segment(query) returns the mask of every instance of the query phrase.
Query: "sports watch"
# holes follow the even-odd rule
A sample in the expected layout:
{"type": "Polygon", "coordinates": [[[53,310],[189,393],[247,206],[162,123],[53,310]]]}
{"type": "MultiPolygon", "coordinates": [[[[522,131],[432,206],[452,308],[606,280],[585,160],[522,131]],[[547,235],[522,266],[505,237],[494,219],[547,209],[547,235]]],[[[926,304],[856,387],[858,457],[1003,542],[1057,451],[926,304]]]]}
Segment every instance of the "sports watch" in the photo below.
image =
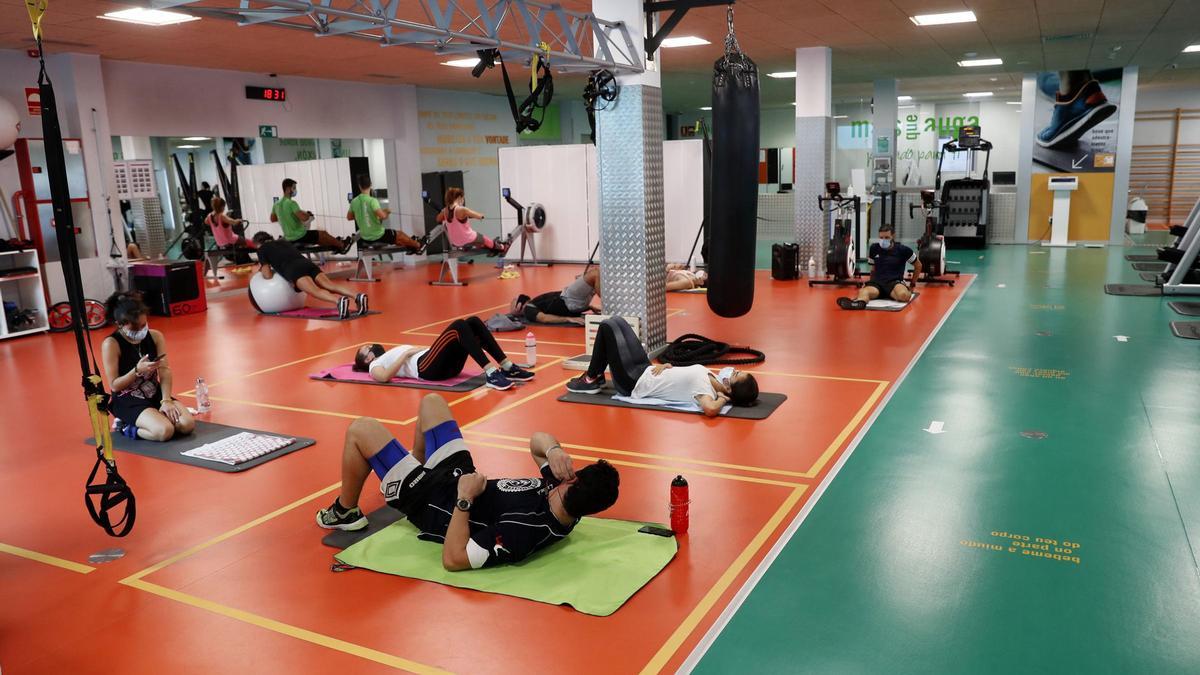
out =
{"type": "Polygon", "coordinates": [[[469,512],[472,506],[472,502],[469,500],[460,498],[456,502],[455,508],[462,511],[469,512]]]}

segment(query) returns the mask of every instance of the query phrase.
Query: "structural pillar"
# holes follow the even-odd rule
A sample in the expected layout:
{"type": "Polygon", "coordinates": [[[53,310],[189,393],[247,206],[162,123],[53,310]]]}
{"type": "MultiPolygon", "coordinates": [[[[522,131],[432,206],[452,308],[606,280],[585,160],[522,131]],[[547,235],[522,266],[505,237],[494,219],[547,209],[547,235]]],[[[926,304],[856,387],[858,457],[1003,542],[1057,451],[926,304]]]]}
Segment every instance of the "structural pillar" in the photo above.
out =
{"type": "MultiPolygon", "coordinates": [[[[652,352],[666,344],[665,271],[665,229],[663,199],[663,161],[664,123],[658,55],[654,61],[645,63],[648,70],[642,74],[618,76],[619,94],[613,105],[596,113],[600,232],[600,251],[602,303],[605,314],[640,317],[645,345],[652,352]]],[[[593,0],[593,13],[606,20],[626,22],[636,43],[645,32],[645,16],[642,0],[593,0]]]]}
{"type": "MultiPolygon", "coordinates": [[[[872,172],[868,177],[868,186],[881,201],[870,211],[879,213],[874,222],[867,222],[867,233],[856,233],[856,240],[861,241],[869,241],[872,233],[878,232],[879,225],[889,219],[893,210],[891,201],[895,200],[896,152],[896,128],[898,108],[897,97],[897,84],[896,79],[874,80],[871,148],[870,152],[872,172]],[[885,193],[888,202],[886,212],[882,207],[885,193]]],[[[868,201],[864,196],[864,209],[868,201]]],[[[860,245],[860,250],[868,250],[860,245]]]]}
{"type": "Polygon", "coordinates": [[[824,273],[827,242],[829,235],[827,221],[816,207],[815,197],[824,193],[825,183],[830,173],[832,105],[831,100],[831,50],[828,46],[796,49],[795,112],[795,137],[796,149],[794,194],[795,198],[795,238],[799,246],[800,266],[805,270],[810,257],[816,261],[819,273],[824,273]]]}

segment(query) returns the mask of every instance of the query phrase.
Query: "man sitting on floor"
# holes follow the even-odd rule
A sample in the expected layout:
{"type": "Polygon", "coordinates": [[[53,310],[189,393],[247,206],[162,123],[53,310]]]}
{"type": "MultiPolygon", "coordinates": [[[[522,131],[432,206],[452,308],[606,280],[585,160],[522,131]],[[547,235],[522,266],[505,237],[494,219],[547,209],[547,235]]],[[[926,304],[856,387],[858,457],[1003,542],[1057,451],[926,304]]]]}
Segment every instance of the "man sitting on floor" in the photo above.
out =
{"type": "Polygon", "coordinates": [[[528,295],[519,295],[510,306],[510,315],[523,316],[526,321],[547,324],[565,324],[584,325],[583,314],[589,311],[599,312],[600,308],[592,305],[592,297],[600,295],[600,267],[592,266],[570,284],[560,291],[545,293],[531,299],[528,295]]]}
{"type": "Polygon", "coordinates": [[[855,298],[843,297],[836,299],[840,308],[848,310],[861,310],[866,308],[868,302],[880,298],[889,299],[906,304],[913,298],[912,289],[904,283],[905,266],[910,263],[914,266],[911,282],[914,288],[921,273],[922,265],[915,252],[910,248],[894,239],[894,225],[884,224],[879,229],[879,240],[871,245],[868,256],[872,269],[870,280],[861,288],[855,298]]]}
{"type": "Polygon", "coordinates": [[[442,563],[446,570],[457,571],[518,562],[568,536],[580,518],[604,511],[615,503],[619,489],[619,472],[604,460],[575,471],[572,459],[551,435],[539,432],[530,438],[531,455],[542,477],[490,479],[477,472],[458,426],[444,398],[430,393],[421,401],[412,450],[408,452],[378,420],[359,417],[348,429],[341,465],[341,493],[331,506],[318,512],[316,522],[325,529],[360,530],[369,523],[357,505],[366,478],[372,470],[381,478],[380,488],[389,506],[400,510],[421,533],[420,539],[442,543],[442,563]]]}

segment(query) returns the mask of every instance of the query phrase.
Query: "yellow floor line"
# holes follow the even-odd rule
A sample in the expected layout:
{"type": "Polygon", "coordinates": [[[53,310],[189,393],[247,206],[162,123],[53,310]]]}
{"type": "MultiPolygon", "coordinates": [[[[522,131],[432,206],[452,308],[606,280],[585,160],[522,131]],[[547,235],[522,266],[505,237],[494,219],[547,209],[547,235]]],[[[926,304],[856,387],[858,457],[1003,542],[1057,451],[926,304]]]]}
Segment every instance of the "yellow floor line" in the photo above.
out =
{"type": "Polygon", "coordinates": [[[0,543],[0,553],[4,553],[83,574],[94,572],[96,568],[90,566],[7,544],[0,543]]]}
{"type": "Polygon", "coordinates": [[[434,326],[444,326],[454,320],[460,318],[479,315],[496,309],[509,307],[508,303],[498,304],[477,310],[465,312],[446,318],[404,330],[403,333],[413,333],[434,326]]]}
{"type": "MultiPolygon", "coordinates": [[[[310,409],[280,405],[248,400],[214,396],[210,396],[211,401],[237,404],[283,411],[336,417],[353,420],[364,416],[361,414],[345,413],[315,409],[310,409]]],[[[416,418],[406,420],[398,420],[383,418],[377,418],[381,423],[403,425],[410,423],[416,418]]],[[[194,398],[195,394],[180,394],[180,396],[188,396],[194,398]]]]}
{"type": "Polygon", "coordinates": [[[890,383],[881,381],[845,427],[831,443],[813,466],[802,475],[806,478],[813,478],[817,476],[833,456],[838,452],[857,426],[869,413],[879,399],[887,389],[890,383]]]}
{"type": "Polygon", "coordinates": [[[795,505],[806,490],[806,486],[798,486],[788,497],[697,605],[678,627],[642,670],[643,675],[647,675],[660,672],[666,664],[749,563],[757,552],[767,541],[772,533],[795,505]]]}
{"type": "Polygon", "coordinates": [[[301,363],[331,355],[349,349],[354,349],[369,343],[359,342],[354,344],[342,347],[323,353],[298,359],[290,362],[251,372],[241,374],[215,382],[207,383],[210,389],[216,386],[258,375],[284,368],[301,363]]]}

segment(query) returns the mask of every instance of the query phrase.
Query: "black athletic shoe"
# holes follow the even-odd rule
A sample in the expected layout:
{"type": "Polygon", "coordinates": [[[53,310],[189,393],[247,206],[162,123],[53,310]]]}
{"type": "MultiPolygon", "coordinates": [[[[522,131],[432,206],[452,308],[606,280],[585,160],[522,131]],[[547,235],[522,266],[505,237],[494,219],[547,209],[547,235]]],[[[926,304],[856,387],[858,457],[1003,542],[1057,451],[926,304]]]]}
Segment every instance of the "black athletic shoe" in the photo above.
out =
{"type": "Polygon", "coordinates": [[[368,314],[368,299],[366,293],[359,293],[355,299],[357,307],[357,314],[361,316],[368,314]]]}
{"type": "Polygon", "coordinates": [[[429,243],[429,234],[428,233],[412,238],[419,244],[419,248],[411,251],[412,254],[417,255],[424,253],[429,243]]]}
{"type": "Polygon", "coordinates": [[[356,232],[343,240],[343,247],[337,252],[341,255],[346,255],[349,251],[359,239],[360,235],[356,232]]]}
{"type": "Polygon", "coordinates": [[[319,511],[316,515],[316,524],[325,529],[349,531],[356,531],[366,528],[369,524],[367,519],[357,506],[348,510],[342,509],[336,498],[332,505],[319,511]]]}
{"type": "Polygon", "coordinates": [[[566,384],[568,391],[573,393],[588,394],[595,394],[600,392],[605,385],[606,381],[604,375],[602,374],[593,380],[586,375],[580,376],[572,379],[566,384]]]}
{"type": "Polygon", "coordinates": [[[504,371],[505,374],[508,379],[515,382],[527,382],[532,380],[536,377],[533,372],[523,369],[515,365],[512,366],[512,367],[504,371]]]}
{"type": "Polygon", "coordinates": [[[865,309],[866,305],[866,302],[859,300],[846,297],[839,297],[837,301],[838,306],[844,310],[858,310],[865,309]]]}
{"type": "Polygon", "coordinates": [[[350,315],[350,299],[345,296],[341,296],[337,303],[337,311],[339,319],[346,320],[350,315]]]}

